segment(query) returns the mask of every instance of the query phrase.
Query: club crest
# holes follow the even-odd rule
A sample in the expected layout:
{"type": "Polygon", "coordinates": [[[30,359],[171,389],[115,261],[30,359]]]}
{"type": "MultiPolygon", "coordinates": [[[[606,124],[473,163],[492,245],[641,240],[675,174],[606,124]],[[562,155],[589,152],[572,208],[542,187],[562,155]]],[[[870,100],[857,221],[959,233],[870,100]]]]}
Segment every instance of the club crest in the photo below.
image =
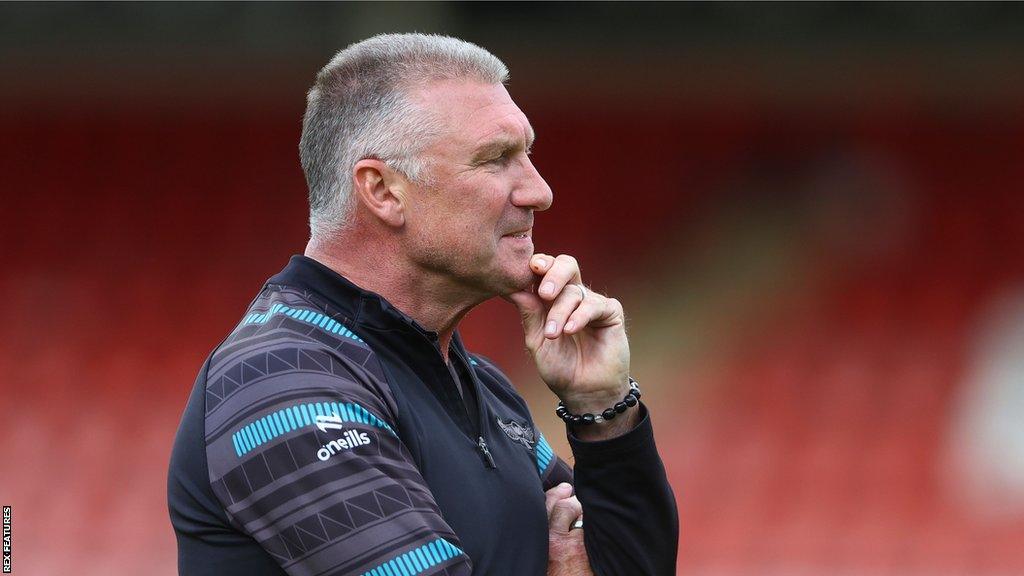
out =
{"type": "Polygon", "coordinates": [[[529,450],[533,450],[536,443],[536,439],[534,431],[525,422],[521,424],[513,420],[504,421],[500,418],[496,418],[499,425],[508,437],[515,442],[524,446],[529,450]]]}

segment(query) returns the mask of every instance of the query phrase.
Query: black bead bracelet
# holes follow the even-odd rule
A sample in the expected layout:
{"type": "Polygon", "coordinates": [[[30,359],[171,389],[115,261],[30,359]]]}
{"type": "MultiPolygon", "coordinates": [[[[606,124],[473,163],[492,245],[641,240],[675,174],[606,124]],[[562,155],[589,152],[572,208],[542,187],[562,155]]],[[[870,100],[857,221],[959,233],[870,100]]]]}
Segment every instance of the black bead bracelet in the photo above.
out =
{"type": "Polygon", "coordinates": [[[579,424],[588,425],[614,419],[616,415],[625,412],[627,408],[632,407],[637,405],[641,395],[638,384],[631,376],[629,380],[630,389],[622,401],[619,402],[597,415],[590,413],[580,415],[570,413],[562,401],[559,402],[555,412],[563,421],[569,424],[579,424]]]}

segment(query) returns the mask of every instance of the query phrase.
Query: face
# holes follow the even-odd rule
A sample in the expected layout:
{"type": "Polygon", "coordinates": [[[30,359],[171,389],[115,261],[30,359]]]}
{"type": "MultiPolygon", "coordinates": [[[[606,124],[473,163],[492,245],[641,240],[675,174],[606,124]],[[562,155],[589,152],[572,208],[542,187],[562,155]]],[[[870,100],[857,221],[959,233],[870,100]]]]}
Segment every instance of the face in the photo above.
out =
{"type": "Polygon", "coordinates": [[[488,295],[506,294],[527,287],[534,277],[527,264],[534,251],[532,232],[535,212],[547,209],[552,201],[551,189],[537,171],[528,155],[535,135],[526,117],[512,100],[504,86],[462,81],[437,82],[415,95],[440,116],[444,127],[441,134],[424,152],[427,185],[410,189],[406,219],[406,251],[417,264],[434,273],[444,275],[470,290],[488,295]]]}

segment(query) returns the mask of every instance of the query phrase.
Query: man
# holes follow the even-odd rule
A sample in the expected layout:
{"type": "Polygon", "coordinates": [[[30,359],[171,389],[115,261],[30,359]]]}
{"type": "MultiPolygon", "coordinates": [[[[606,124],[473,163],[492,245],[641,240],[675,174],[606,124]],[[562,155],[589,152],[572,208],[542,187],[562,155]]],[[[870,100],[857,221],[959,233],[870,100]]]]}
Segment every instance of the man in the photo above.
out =
{"type": "Polygon", "coordinates": [[[204,363],[185,411],[171,458],[168,501],[179,548],[181,574],[410,575],[671,574],[674,570],[678,530],[675,503],[654,444],[648,413],[631,388],[628,347],[621,304],[585,288],[575,259],[534,252],[531,236],[535,212],[549,208],[553,194],[528,157],[534,130],[503,87],[508,71],[497,58],[477,46],[448,37],[411,34],[378,36],[343,49],[319,74],[309,96],[299,151],[310,192],[312,235],[305,252],[267,282],[235,329],[204,363]],[[576,471],[555,455],[507,378],[488,359],[467,352],[455,327],[475,305],[500,294],[521,312],[526,342],[541,377],[562,402],[576,471]]]}

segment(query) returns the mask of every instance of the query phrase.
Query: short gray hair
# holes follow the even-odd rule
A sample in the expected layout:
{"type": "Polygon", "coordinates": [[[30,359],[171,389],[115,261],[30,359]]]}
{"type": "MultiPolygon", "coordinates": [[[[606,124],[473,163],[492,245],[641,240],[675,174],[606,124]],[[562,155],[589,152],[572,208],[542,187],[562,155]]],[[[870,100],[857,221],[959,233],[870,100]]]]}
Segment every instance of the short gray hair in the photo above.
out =
{"type": "Polygon", "coordinates": [[[447,36],[416,34],[381,34],[351,45],[337,53],[319,73],[308,94],[299,149],[309,193],[311,235],[316,237],[346,228],[352,222],[352,168],[360,159],[375,158],[382,160],[415,182],[422,182],[424,168],[420,159],[423,148],[440,129],[436,116],[407,97],[410,89],[438,80],[466,79],[502,85],[509,79],[507,66],[491,53],[472,43],[447,36]]]}

